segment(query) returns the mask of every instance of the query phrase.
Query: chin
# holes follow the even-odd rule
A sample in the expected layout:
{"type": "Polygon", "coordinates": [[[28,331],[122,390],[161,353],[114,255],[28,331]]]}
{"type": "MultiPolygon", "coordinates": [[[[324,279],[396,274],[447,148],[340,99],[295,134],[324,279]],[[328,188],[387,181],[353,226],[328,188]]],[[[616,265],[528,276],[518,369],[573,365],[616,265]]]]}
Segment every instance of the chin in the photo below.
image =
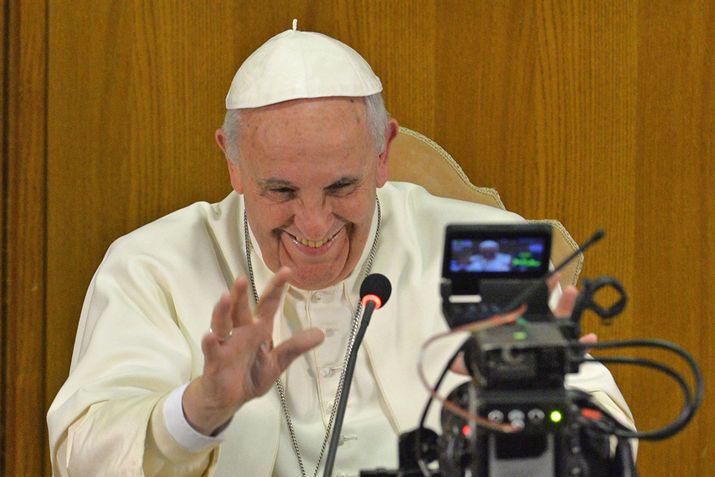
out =
{"type": "Polygon", "coordinates": [[[299,273],[295,273],[295,280],[291,280],[291,284],[303,290],[314,290],[323,289],[334,285],[342,280],[342,275],[331,271],[326,271],[322,273],[307,273],[303,274],[299,273]]]}
{"type": "Polygon", "coordinates": [[[340,243],[336,243],[337,247],[321,258],[315,257],[304,257],[299,254],[291,254],[286,246],[282,242],[278,256],[280,265],[285,265],[293,270],[293,278],[288,282],[293,286],[305,290],[315,290],[327,288],[338,283],[350,274],[345,270],[351,270],[352,255],[350,249],[349,240],[345,240],[340,243]]]}

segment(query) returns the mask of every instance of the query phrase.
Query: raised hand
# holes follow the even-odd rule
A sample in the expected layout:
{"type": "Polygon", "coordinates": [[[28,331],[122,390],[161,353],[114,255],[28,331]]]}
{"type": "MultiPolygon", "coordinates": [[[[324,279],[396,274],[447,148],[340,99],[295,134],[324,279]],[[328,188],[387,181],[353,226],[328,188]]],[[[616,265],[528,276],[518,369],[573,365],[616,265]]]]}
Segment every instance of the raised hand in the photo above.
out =
{"type": "MultiPolygon", "coordinates": [[[[569,285],[563,291],[556,308],[553,311],[555,317],[560,318],[569,318],[574,309],[577,297],[579,292],[576,287],[569,285]]],[[[579,342],[586,343],[592,344],[598,341],[597,335],[593,333],[589,333],[580,337],[579,342]]],[[[551,293],[558,283],[560,276],[557,272],[549,281],[549,292],[551,293]]]]}
{"type": "Polygon", "coordinates": [[[212,313],[210,332],[203,337],[204,371],[202,376],[191,382],[184,393],[183,400],[184,414],[191,425],[201,433],[209,435],[229,420],[244,403],[267,392],[275,381],[294,359],[320,344],[324,338],[322,331],[314,328],[300,332],[273,348],[272,335],[274,318],[279,306],[283,289],[290,277],[290,270],[284,267],[275,274],[266,287],[255,310],[251,312],[248,296],[248,282],[246,277],[239,277],[234,283],[230,291],[221,296],[212,313]]]}

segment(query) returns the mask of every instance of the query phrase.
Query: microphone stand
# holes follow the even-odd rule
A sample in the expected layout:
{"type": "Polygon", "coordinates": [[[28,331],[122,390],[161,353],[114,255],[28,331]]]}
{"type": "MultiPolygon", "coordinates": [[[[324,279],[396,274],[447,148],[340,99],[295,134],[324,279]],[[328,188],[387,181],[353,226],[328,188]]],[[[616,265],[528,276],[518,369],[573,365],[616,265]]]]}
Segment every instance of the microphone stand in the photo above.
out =
{"type": "Polygon", "coordinates": [[[343,388],[337,409],[324,469],[324,477],[330,477],[333,469],[340,435],[345,412],[347,404],[358,351],[376,305],[374,301],[368,299],[363,315],[346,367],[343,388]]]}

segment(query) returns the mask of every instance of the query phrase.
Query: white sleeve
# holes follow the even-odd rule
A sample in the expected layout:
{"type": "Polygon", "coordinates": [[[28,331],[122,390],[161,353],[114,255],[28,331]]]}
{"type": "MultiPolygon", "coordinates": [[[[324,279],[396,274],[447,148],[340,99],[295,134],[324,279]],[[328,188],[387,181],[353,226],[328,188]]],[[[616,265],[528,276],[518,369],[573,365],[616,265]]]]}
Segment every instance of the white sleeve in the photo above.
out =
{"type": "Polygon", "coordinates": [[[182,402],[183,394],[188,385],[188,382],[172,391],[167,398],[163,410],[165,423],[167,430],[177,443],[190,452],[194,453],[206,450],[224,440],[223,432],[227,426],[223,427],[216,436],[207,436],[195,430],[187,420],[183,411],[182,402]]]}

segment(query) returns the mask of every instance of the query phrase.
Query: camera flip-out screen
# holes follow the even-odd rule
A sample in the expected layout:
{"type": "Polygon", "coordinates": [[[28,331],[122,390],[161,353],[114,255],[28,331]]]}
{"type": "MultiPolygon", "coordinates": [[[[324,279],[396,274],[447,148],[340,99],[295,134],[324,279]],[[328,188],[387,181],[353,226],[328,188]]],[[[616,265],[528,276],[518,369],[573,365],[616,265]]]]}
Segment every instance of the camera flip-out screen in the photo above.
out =
{"type": "Polygon", "coordinates": [[[502,225],[451,225],[447,227],[443,267],[443,276],[452,280],[452,294],[479,294],[479,281],[491,279],[533,279],[545,276],[548,272],[551,247],[551,228],[549,224],[535,223],[502,225]]]}

